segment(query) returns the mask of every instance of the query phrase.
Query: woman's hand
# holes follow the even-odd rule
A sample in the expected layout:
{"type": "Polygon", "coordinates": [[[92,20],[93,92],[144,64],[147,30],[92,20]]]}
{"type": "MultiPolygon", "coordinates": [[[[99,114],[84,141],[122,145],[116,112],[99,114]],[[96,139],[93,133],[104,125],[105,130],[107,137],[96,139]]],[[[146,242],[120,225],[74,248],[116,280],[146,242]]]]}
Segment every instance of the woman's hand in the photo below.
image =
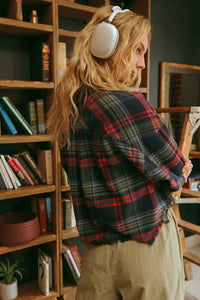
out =
{"type": "Polygon", "coordinates": [[[185,164],[182,170],[182,175],[185,180],[186,183],[187,181],[187,179],[191,172],[193,167],[193,164],[190,162],[192,161],[187,158],[185,158],[185,164]]]}

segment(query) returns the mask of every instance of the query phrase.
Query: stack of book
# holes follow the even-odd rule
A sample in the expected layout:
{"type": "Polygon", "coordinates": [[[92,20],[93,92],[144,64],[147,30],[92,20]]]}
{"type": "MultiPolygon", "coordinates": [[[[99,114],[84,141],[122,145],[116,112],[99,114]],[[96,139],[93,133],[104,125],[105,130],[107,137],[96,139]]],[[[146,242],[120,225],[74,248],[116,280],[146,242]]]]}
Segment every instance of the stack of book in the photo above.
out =
{"type": "Polygon", "coordinates": [[[76,245],[72,243],[68,242],[65,242],[65,244],[62,244],[63,262],[64,268],[66,272],[67,279],[73,279],[73,281],[77,282],[81,274],[81,266],[82,258],[78,249],[76,245]]]}
{"type": "Polygon", "coordinates": [[[23,152],[16,154],[11,155],[7,154],[6,155],[0,154],[0,189],[11,189],[15,188],[16,189],[22,185],[25,186],[31,185],[32,186],[40,184],[46,184],[46,179],[38,165],[28,151],[23,151],[23,152]]]}
{"type": "Polygon", "coordinates": [[[48,232],[52,232],[52,217],[51,198],[48,196],[44,195],[42,196],[32,196],[31,199],[31,208],[34,213],[38,216],[40,227],[40,232],[41,234],[45,234],[48,232]]]}
{"type": "Polygon", "coordinates": [[[50,256],[39,248],[38,249],[38,283],[39,287],[41,290],[45,295],[49,295],[50,287],[51,289],[53,285],[52,272],[52,260],[51,256],[50,256]]]}
{"type": "Polygon", "coordinates": [[[25,104],[24,109],[24,117],[22,114],[17,108],[8,96],[3,96],[0,100],[0,116],[2,133],[15,135],[19,133],[24,134],[32,135],[37,133],[42,134],[46,133],[46,128],[44,110],[44,99],[37,99],[34,101],[29,101],[25,104]]]}

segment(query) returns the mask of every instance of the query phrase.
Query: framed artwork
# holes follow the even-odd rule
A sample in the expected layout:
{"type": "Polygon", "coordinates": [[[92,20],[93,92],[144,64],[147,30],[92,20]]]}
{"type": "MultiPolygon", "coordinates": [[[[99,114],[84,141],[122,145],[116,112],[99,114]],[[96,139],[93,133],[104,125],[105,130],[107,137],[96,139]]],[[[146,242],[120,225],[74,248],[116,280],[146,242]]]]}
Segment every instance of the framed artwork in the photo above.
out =
{"type": "MultiPolygon", "coordinates": [[[[181,107],[181,108],[193,106],[200,106],[200,66],[181,64],[169,62],[161,62],[160,93],[160,99],[159,108],[176,108],[181,107]]],[[[183,114],[177,111],[169,114],[162,114],[162,116],[165,120],[167,126],[177,141],[178,142],[180,138],[181,130],[183,123],[183,114]]]]}

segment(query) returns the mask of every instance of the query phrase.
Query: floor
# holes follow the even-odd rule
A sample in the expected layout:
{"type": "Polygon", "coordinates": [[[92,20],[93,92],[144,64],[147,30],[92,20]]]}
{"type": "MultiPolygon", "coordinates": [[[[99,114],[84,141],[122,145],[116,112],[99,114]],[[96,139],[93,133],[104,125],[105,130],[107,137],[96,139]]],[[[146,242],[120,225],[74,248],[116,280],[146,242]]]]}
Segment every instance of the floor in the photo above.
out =
{"type": "MultiPolygon", "coordinates": [[[[191,264],[193,276],[193,279],[185,282],[185,289],[186,291],[184,300],[200,300],[200,266],[194,265],[196,264],[191,264]]],[[[198,255],[200,255],[200,237],[190,236],[192,237],[186,238],[186,243],[189,250],[194,253],[198,255]],[[199,238],[199,242],[198,240],[199,238]]]]}

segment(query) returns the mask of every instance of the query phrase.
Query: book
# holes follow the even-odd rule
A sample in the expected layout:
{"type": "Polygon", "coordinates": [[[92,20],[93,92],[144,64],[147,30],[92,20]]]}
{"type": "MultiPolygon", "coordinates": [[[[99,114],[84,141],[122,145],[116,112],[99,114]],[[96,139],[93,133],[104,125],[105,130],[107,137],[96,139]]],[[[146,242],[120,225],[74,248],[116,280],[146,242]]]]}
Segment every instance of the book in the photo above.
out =
{"type": "Polygon", "coordinates": [[[35,213],[38,217],[39,220],[38,207],[38,197],[36,196],[31,196],[31,211],[35,213]]]}
{"type": "Polygon", "coordinates": [[[48,271],[49,287],[50,288],[54,287],[53,286],[53,277],[52,272],[53,274],[52,269],[52,257],[41,249],[42,248],[38,248],[38,255],[43,257],[43,259],[47,262],[49,266],[48,271]]]}
{"type": "Polygon", "coordinates": [[[37,120],[36,105],[35,101],[29,101],[25,103],[24,108],[24,114],[28,122],[32,128],[35,134],[37,133],[37,120]]]}
{"type": "Polygon", "coordinates": [[[10,189],[9,185],[8,185],[5,173],[5,169],[1,160],[1,157],[0,159],[0,172],[4,182],[6,186],[6,189],[10,189]]]}
{"type": "Polygon", "coordinates": [[[61,184],[67,186],[69,185],[68,180],[67,174],[63,167],[61,165],[61,184]]]}
{"type": "Polygon", "coordinates": [[[71,264],[75,273],[77,278],[81,277],[80,276],[80,273],[77,266],[75,261],[70,250],[70,247],[64,244],[62,244],[62,250],[65,251],[65,252],[69,258],[71,264]]]}
{"type": "Polygon", "coordinates": [[[7,189],[6,184],[4,180],[3,175],[1,173],[1,167],[0,169],[0,189],[7,189]]]}
{"type": "Polygon", "coordinates": [[[15,106],[11,100],[10,101],[9,97],[3,96],[0,100],[0,102],[6,110],[11,118],[15,125],[18,125],[21,130],[25,133],[31,135],[35,134],[34,133],[33,129],[31,127],[19,111],[15,106]]]}
{"type": "Polygon", "coordinates": [[[8,18],[14,19],[22,21],[23,19],[22,2],[22,0],[14,0],[16,1],[11,1],[10,6],[9,4],[8,14],[8,18]]]}
{"type": "Polygon", "coordinates": [[[62,245],[62,252],[65,260],[67,264],[67,266],[68,266],[75,281],[76,282],[77,282],[80,276],[80,272],[79,272],[75,262],[73,258],[69,249],[63,244],[62,245]]]}
{"type": "Polygon", "coordinates": [[[50,197],[46,197],[45,199],[46,205],[46,209],[47,225],[47,231],[50,232],[52,231],[52,216],[51,203],[51,199],[50,197]]]}
{"type": "Polygon", "coordinates": [[[45,259],[40,253],[39,249],[38,252],[38,284],[40,289],[45,295],[49,295],[49,264],[45,259]]]}
{"type": "Polygon", "coordinates": [[[46,129],[45,121],[44,110],[44,103],[43,99],[36,99],[36,103],[37,119],[37,130],[39,134],[41,134],[45,133],[46,129]]]}
{"type": "Polygon", "coordinates": [[[49,82],[50,80],[50,69],[51,67],[50,62],[51,52],[50,48],[50,44],[46,42],[41,42],[43,43],[35,43],[34,47],[32,49],[32,54],[31,59],[32,63],[31,66],[32,80],[35,81],[40,81],[49,82]]]}
{"type": "Polygon", "coordinates": [[[6,133],[7,133],[11,134],[16,135],[18,132],[14,124],[9,116],[7,112],[4,108],[2,104],[0,102],[0,118],[2,122],[2,126],[5,132],[6,133]]]}
{"type": "Polygon", "coordinates": [[[4,180],[6,184],[7,189],[13,189],[13,185],[11,181],[8,173],[6,167],[5,167],[1,157],[0,158],[0,163],[1,173],[3,176],[4,180]]]}
{"type": "Polygon", "coordinates": [[[40,183],[45,184],[46,184],[46,180],[40,169],[38,165],[31,155],[28,151],[24,151],[20,153],[20,155],[31,169],[34,174],[38,179],[40,183]]]}
{"type": "Polygon", "coordinates": [[[41,234],[43,234],[47,233],[47,222],[46,207],[46,203],[45,198],[38,198],[38,211],[39,219],[41,234]]]}
{"type": "Polygon", "coordinates": [[[35,179],[32,173],[32,172],[28,166],[23,160],[20,156],[20,154],[14,154],[12,157],[12,158],[14,161],[14,162],[23,174],[24,176],[27,180],[31,186],[33,186],[40,183],[38,182],[40,181],[35,181],[35,179]]]}
{"type": "Polygon", "coordinates": [[[66,248],[67,247],[68,247],[72,255],[75,262],[80,273],[81,275],[81,268],[82,258],[79,251],[77,246],[71,242],[67,241],[65,243],[66,248]]]}
{"type": "Polygon", "coordinates": [[[64,229],[70,229],[71,227],[71,217],[72,203],[70,199],[63,199],[64,201],[64,229]]]}
{"type": "Polygon", "coordinates": [[[71,228],[77,227],[76,226],[76,220],[74,210],[73,204],[72,202],[71,209],[71,228]]]}
{"type": "Polygon", "coordinates": [[[10,155],[5,155],[5,157],[7,161],[10,165],[13,170],[20,181],[22,185],[26,186],[30,184],[29,183],[28,180],[27,180],[22,172],[15,163],[13,159],[12,159],[10,155]]]}
{"type": "Polygon", "coordinates": [[[0,155],[3,163],[6,169],[12,184],[15,189],[16,189],[21,186],[21,184],[17,177],[16,176],[14,172],[5,158],[4,155],[0,154],[2,155],[0,155]]]}
{"type": "Polygon", "coordinates": [[[52,157],[52,153],[51,149],[45,150],[41,149],[39,150],[38,151],[38,165],[42,173],[46,179],[46,183],[49,184],[53,184],[53,174],[52,157]]]}
{"type": "Polygon", "coordinates": [[[63,76],[66,69],[66,43],[62,42],[59,42],[58,45],[58,75],[60,79],[63,76]]]}

